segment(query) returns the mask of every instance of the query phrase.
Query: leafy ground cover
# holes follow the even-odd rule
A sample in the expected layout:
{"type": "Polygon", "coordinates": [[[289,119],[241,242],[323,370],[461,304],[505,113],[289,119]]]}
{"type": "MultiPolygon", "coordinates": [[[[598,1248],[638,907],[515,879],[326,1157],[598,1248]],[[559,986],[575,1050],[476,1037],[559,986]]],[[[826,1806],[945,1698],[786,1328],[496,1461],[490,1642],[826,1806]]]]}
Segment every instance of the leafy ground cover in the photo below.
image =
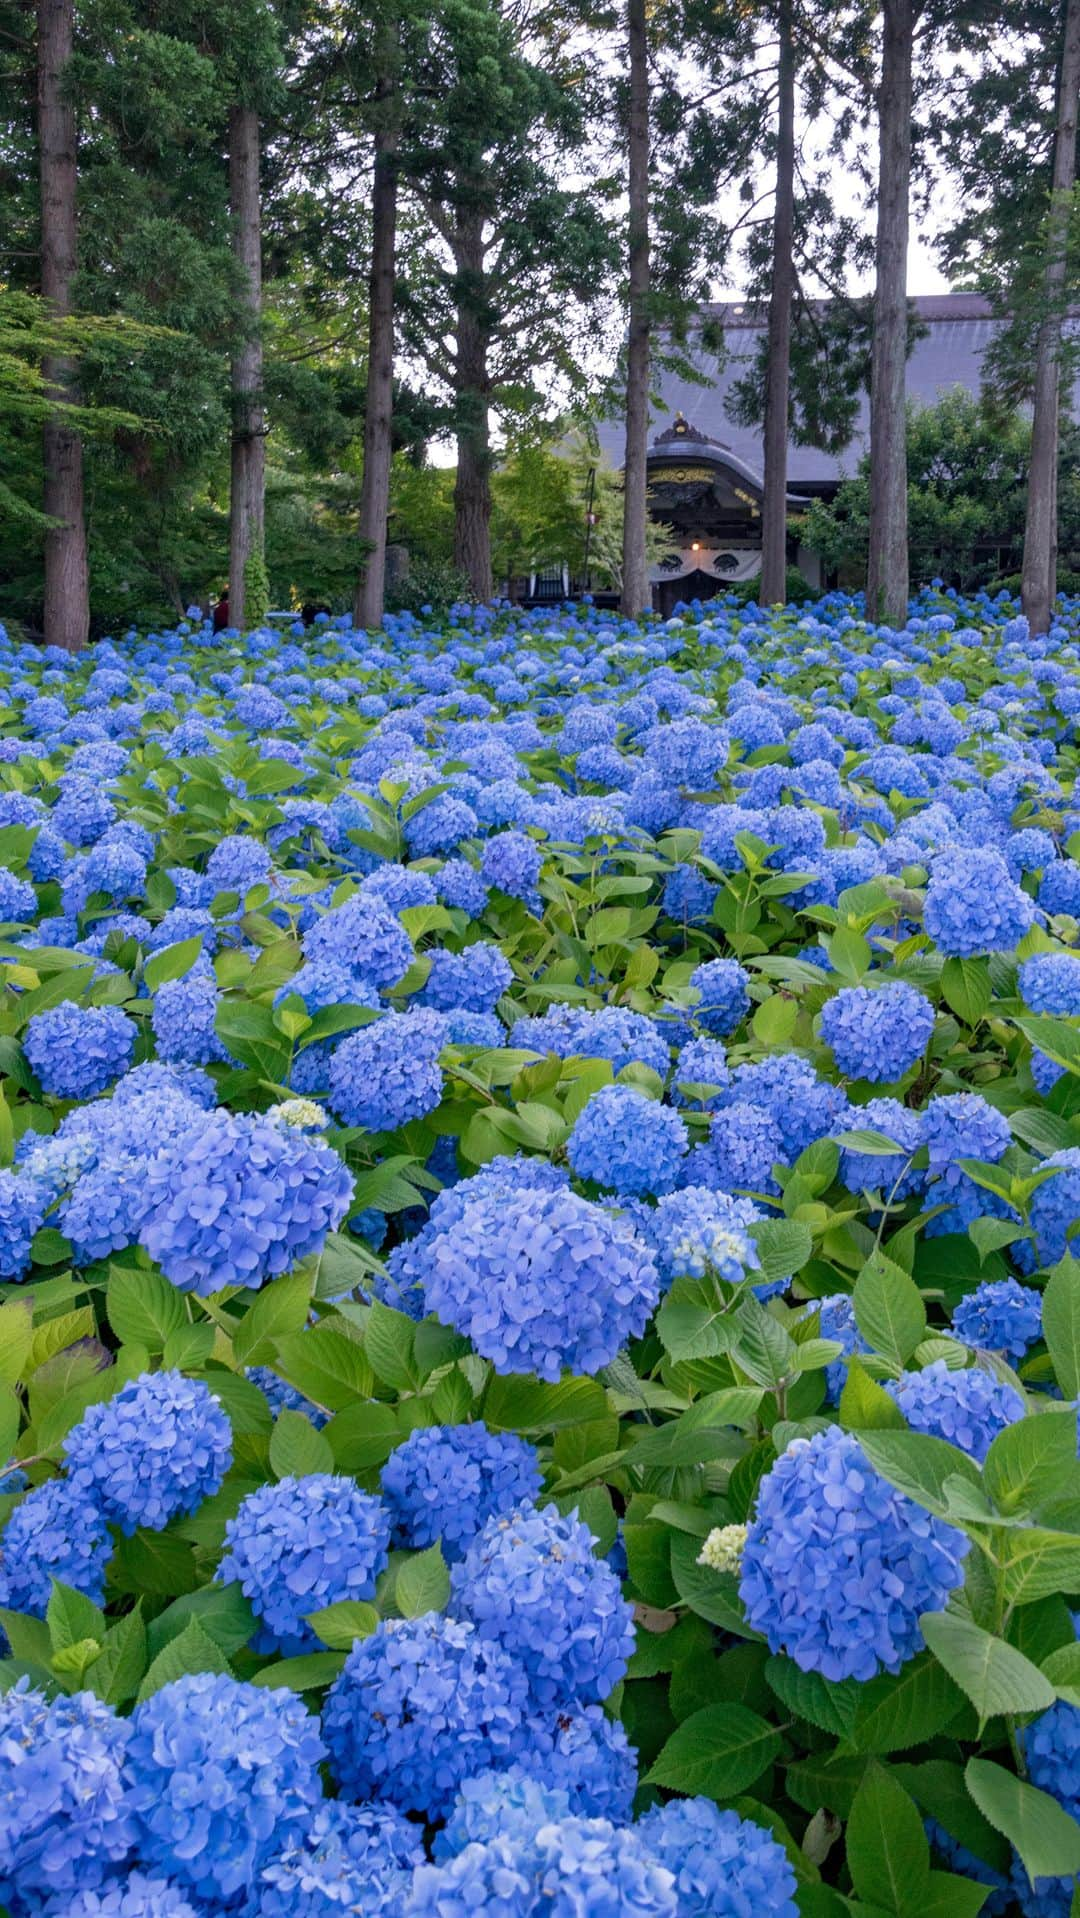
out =
{"type": "Polygon", "coordinates": [[[1069,1914],[1080,1864],[1080,1264],[1080,807],[1074,809],[1080,611],[1036,641],[1008,603],[926,596],[901,634],[869,626],[842,596],[779,615],[726,606],[639,628],[587,607],[547,616],[461,609],[440,628],[402,617],[384,635],[169,632],[102,645],[84,662],[8,643],[0,655],[0,1460],[0,1891],[14,1917],[506,1913],[965,1918],[982,1911],[1069,1914]]]}

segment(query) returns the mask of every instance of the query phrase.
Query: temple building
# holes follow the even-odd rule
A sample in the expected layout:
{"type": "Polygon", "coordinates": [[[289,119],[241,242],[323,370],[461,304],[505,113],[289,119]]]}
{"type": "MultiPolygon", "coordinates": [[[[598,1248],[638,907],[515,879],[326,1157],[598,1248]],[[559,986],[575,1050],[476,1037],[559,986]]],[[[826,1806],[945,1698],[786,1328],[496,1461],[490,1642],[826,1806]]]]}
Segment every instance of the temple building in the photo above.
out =
{"type": "MultiPolygon", "coordinates": [[[[726,404],[730,391],[757,358],[766,321],[763,308],[729,301],[704,307],[701,321],[724,338],[721,357],[692,339],[686,359],[696,378],[669,366],[655,369],[654,423],[647,464],[652,516],[672,529],[673,549],[669,560],[652,570],[655,609],[666,615],[679,600],[704,599],[760,572],[762,476],[761,429],[731,421],[726,404]]],[[[950,293],[913,299],[918,332],[906,366],[908,399],[929,407],[956,386],[977,394],[982,382],[981,361],[998,325],[983,295],[950,293]]],[[[825,586],[818,557],[800,545],[797,520],[813,497],[832,498],[843,479],[853,476],[868,447],[869,395],[863,392],[849,443],[840,453],[792,443],[788,451],[789,559],[813,586],[825,586]]],[[[600,428],[601,447],[613,466],[621,466],[623,451],[622,421],[610,420],[600,428]]]]}

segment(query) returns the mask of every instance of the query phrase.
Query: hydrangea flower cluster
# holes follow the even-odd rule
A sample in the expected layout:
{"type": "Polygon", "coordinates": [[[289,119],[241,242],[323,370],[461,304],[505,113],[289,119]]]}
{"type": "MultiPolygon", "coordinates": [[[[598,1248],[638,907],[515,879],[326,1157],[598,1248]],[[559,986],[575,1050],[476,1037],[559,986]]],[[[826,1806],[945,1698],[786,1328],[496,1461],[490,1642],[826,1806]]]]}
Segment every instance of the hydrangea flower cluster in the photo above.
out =
{"type": "Polygon", "coordinates": [[[761,1482],[756,1515],[749,1529],[739,1589],[749,1622],[766,1637],[772,1650],[785,1652],[805,1671],[816,1671],[831,1680],[872,1678],[879,1670],[894,1672],[921,1647],[920,1615],[945,1608],[950,1593],[962,1582],[968,1538],[893,1489],[868,1466],[855,1438],[832,1425],[811,1439],[794,1442],[761,1482]]]}
{"type": "Polygon", "coordinates": [[[396,1918],[409,1891],[414,1868],[425,1860],[420,1830],[390,1805],[356,1806],[332,1800],[318,1807],[309,1826],[290,1840],[262,1866],[249,1906],[254,1918],[338,1918],[341,1913],[363,1912],[366,1918],[396,1918]]]}
{"type": "Polygon", "coordinates": [[[687,1798],[652,1807],[636,1826],[642,1844],[675,1875],[679,1918],[754,1918],[766,1911],[773,1918],[797,1918],[795,1873],[783,1846],[766,1830],[730,1810],[720,1810],[710,1799],[687,1798]]]}
{"type": "Polygon", "coordinates": [[[135,1834],[126,1769],[130,1727],[89,1692],[48,1700],[22,1677],[0,1697],[0,1894],[8,1902],[39,1910],[52,1898],[66,1899],[99,1886],[129,1853],[135,1834]]]}
{"type": "Polygon", "coordinates": [[[1001,1351],[1014,1360],[1023,1359],[1042,1334],[1042,1298],[1040,1293],[1014,1279],[984,1282],[958,1302],[952,1313],[952,1330],[957,1338],[978,1350],[1001,1351]]]}
{"type": "Polygon", "coordinates": [[[353,1182],[340,1157],[322,1141],[261,1119],[215,1110],[149,1163],[146,1172],[148,1211],[140,1232],[141,1242],[175,1286],[207,1296],[227,1285],[257,1287],[322,1246],[328,1233],[340,1224],[352,1200],[353,1182]]]}
{"type": "Polygon", "coordinates": [[[567,1145],[567,1155],[574,1174],[626,1197],[669,1192],[676,1184],[689,1141],[686,1128],[676,1112],[629,1086],[611,1084],[593,1093],[576,1120],[567,1145]]]}
{"type": "Polygon", "coordinates": [[[105,1571],[112,1554],[112,1543],[103,1514],[80,1488],[61,1479],[50,1479],[28,1492],[12,1512],[0,1534],[0,1606],[44,1618],[55,1580],[65,1583],[100,1605],[104,1600],[105,1571]]]}
{"type": "Polygon", "coordinates": [[[478,1351],[501,1372],[534,1372],[542,1379],[556,1381],[564,1368],[578,1374],[592,1374],[611,1361],[625,1341],[642,1333],[660,1292],[657,1272],[650,1254],[627,1221],[569,1191],[497,1189],[468,1201],[454,1223],[435,1233],[424,1248],[420,1273],[427,1310],[470,1338],[478,1351]]]}
{"type": "Polygon", "coordinates": [[[307,1616],[339,1601],[373,1598],[377,1578],[387,1563],[391,1518],[378,1499],[360,1490],[351,1479],[318,1473],[300,1478],[287,1476],[248,1495],[226,1527],[225,1546],[215,1576],[222,1585],[238,1584],[261,1622],[260,1648],[292,1656],[317,1647],[318,1639],[307,1616]]]}
{"type": "Polygon", "coordinates": [[[714,959],[697,966],[690,976],[689,985],[699,996],[693,1014],[702,1031],[714,1037],[725,1038],[732,1033],[749,1011],[748,974],[736,960],[714,959]]]}
{"type": "Polygon", "coordinates": [[[934,1011],[927,997],[901,980],[873,988],[863,986],[843,988],[826,1003],[821,1016],[821,1036],[831,1048],[839,1070],[850,1077],[875,1082],[894,1082],[903,1076],[921,1057],[933,1031],[934,1011]]]}
{"type": "Polygon", "coordinates": [[[517,1659],[526,1670],[534,1697],[543,1705],[602,1701],[622,1678],[634,1644],[631,1607],[622,1598],[618,1581],[607,1565],[592,1554],[592,1536],[573,1514],[561,1516],[555,1507],[524,1506],[513,1514],[491,1518],[451,1573],[451,1599],[462,1616],[471,1620],[484,1640],[496,1643],[517,1659]]]}
{"type": "Polygon", "coordinates": [[[330,1069],[329,1104],[342,1123],[372,1131],[388,1131],[431,1112],[442,1096],[442,1075],[437,1059],[447,1040],[446,1024],[440,1013],[422,1009],[406,1014],[392,1013],[348,1036],[335,1050],[330,1069]]]}
{"type": "Polygon", "coordinates": [[[170,1370],[131,1380],[113,1399],[90,1407],[63,1442],[66,1470],[71,1486],[129,1536],[139,1527],[160,1531],[176,1516],[190,1512],[219,1489],[232,1459],[232,1429],[220,1403],[206,1384],[170,1370]]]}
{"type": "Polygon", "coordinates": [[[645,1224],[662,1282],[667,1285],[680,1275],[702,1278],[711,1271],[730,1284],[739,1284],[750,1273],[760,1270],[760,1258],[748,1229],[764,1215],[752,1202],[705,1186],[692,1185],[662,1198],[645,1224]]]}
{"type": "Polygon", "coordinates": [[[448,1562],[459,1559],[489,1519],[535,1499],[542,1483],[535,1449],[514,1434],[493,1432],[479,1422],[470,1425],[417,1427],[392,1453],[380,1476],[383,1499],[392,1524],[394,1545],[424,1549],[438,1541],[448,1562]]]}
{"type": "Polygon", "coordinates": [[[909,1426],[950,1442],[982,1463],[993,1439],[1007,1427],[1025,1416],[1024,1398],[1010,1385],[979,1369],[951,1370],[944,1360],[936,1360],[919,1372],[903,1374],[899,1380],[886,1382],[885,1388],[900,1407],[909,1426]]]}
{"type": "Polygon", "coordinates": [[[136,1035],[135,1025],[119,1007],[111,1006],[84,1008],[65,1002],[46,1011],[34,1014],[28,1022],[24,1043],[26,1057],[47,1096],[65,1100],[87,1100],[101,1094],[131,1065],[136,1035]]]}

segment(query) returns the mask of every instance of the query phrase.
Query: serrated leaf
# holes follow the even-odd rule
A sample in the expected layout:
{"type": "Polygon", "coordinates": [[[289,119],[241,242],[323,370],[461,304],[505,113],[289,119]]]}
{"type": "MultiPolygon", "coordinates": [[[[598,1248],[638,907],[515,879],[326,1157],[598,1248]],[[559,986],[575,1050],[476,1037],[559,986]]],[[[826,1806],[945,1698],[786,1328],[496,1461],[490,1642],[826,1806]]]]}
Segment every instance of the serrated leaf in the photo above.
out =
{"type": "Polygon", "coordinates": [[[406,1315],[396,1311],[375,1299],[371,1306],[364,1337],[365,1350],[377,1377],[396,1390],[407,1392],[415,1389],[420,1380],[414,1357],[415,1323],[406,1315]]]}
{"type": "Polygon", "coordinates": [[[687,1718],[667,1740],[644,1781],[684,1793],[725,1800],[748,1788],[780,1754],[780,1736],[757,1713],[736,1702],[705,1707],[687,1718]]]}
{"type": "Polygon", "coordinates": [[[926,1312],[920,1291],[908,1274],[878,1251],[863,1266],[854,1288],[852,1301],[857,1327],[871,1350],[887,1358],[898,1367],[903,1366],[923,1337],[926,1329],[926,1312]]]}
{"type": "Polygon", "coordinates": [[[948,1505],[948,1495],[944,1488],[948,1479],[958,1477],[977,1487],[980,1483],[979,1469],[969,1456],[947,1442],[932,1436],[910,1432],[862,1431],[856,1434],[860,1446],[870,1463],[889,1483],[937,1516],[944,1516],[948,1505]]]}
{"type": "Polygon", "coordinates": [[[307,1621],[323,1644],[331,1651],[349,1651],[356,1640],[370,1636],[380,1624],[380,1616],[375,1606],[364,1601],[344,1600],[306,1615],[307,1621]]]}
{"type": "Polygon", "coordinates": [[[606,1393],[594,1379],[570,1378],[550,1385],[527,1375],[510,1375],[492,1377],[483,1404],[483,1419],[490,1429],[519,1432],[527,1435],[540,1434],[606,1417],[609,1409],[606,1393]]]}
{"type": "Polygon", "coordinates": [[[340,1411],[358,1399],[368,1399],[375,1385],[372,1366],[362,1345],[336,1329],[331,1321],[324,1321],[316,1327],[278,1339],[275,1369],[315,1404],[328,1411],[340,1411]]]}
{"type": "Polygon", "coordinates": [[[1080,1397],[1080,1263],[1067,1255],[1052,1270],[1043,1295],[1043,1331],[1058,1383],[1065,1398],[1072,1401],[1080,1397]]]}
{"type": "Polygon", "coordinates": [[[927,1654],[909,1660],[897,1675],[883,1674],[859,1687],[854,1720],[849,1733],[850,1744],[858,1751],[882,1754],[908,1749],[930,1741],[954,1719],[964,1702],[961,1691],[939,1662],[927,1654]]]}
{"type": "Polygon", "coordinates": [[[46,1612],[46,1620],[52,1648],[55,1652],[87,1640],[104,1641],[107,1628],[104,1613],[85,1595],[54,1579],[51,1582],[51,1593],[46,1612]]]}
{"type": "Polygon", "coordinates": [[[770,1657],[765,1666],[765,1680],[788,1711],[838,1738],[846,1738],[853,1723],[859,1697],[859,1688],[854,1680],[828,1681],[817,1672],[804,1672],[790,1659],[778,1655],[770,1657]]]}
{"type": "Polygon", "coordinates": [[[394,1585],[394,1603],[405,1618],[414,1618],[429,1612],[442,1612],[451,1596],[449,1574],[440,1546],[436,1543],[426,1550],[405,1558],[398,1568],[394,1585]]]}
{"type": "Polygon", "coordinates": [[[230,1672],[229,1662],[220,1647],[207,1633],[196,1618],[191,1618],[182,1632],[168,1642],[149,1667],[138,1689],[136,1700],[138,1705],[168,1684],[191,1673],[206,1672],[225,1674],[230,1672]]]}
{"type": "Polygon", "coordinates": [[[297,1410],[285,1409],[276,1418],[269,1445],[269,1458],[271,1469],[279,1480],[288,1477],[300,1478],[317,1473],[333,1473],[334,1455],[330,1444],[322,1432],[317,1430],[303,1413],[297,1410]]]}
{"type": "Polygon", "coordinates": [[[100,1655],[88,1668],[85,1674],[85,1685],[107,1704],[119,1706],[135,1696],[144,1675],[147,1663],[147,1636],[139,1603],[131,1613],[109,1629],[104,1638],[100,1655]]]}
{"type": "Polygon", "coordinates": [[[193,938],[173,943],[155,952],[147,958],[142,974],[149,991],[154,994],[160,985],[186,976],[195,964],[203,948],[203,935],[199,934],[193,938]]]}
{"type": "Polygon", "coordinates": [[[237,1361],[244,1365],[264,1363],[271,1356],[277,1339],[302,1332],[306,1324],[311,1301],[311,1275],[304,1271],[296,1271],[276,1280],[261,1291],[232,1334],[234,1351],[237,1361]]]}
{"type": "Polygon", "coordinates": [[[1021,1780],[1000,1765],[981,1758],[969,1759],[964,1776],[973,1800],[990,1823],[1012,1842],[1032,1880],[1047,1877],[1068,1877],[1080,1871],[1080,1825],[1049,1794],[1021,1780]]]}
{"type": "Polygon", "coordinates": [[[324,1429],[324,1435],[330,1445],[337,1471],[358,1475],[371,1472],[381,1466],[404,1435],[394,1408],[372,1401],[352,1404],[336,1415],[324,1429]]]}
{"type": "Polygon", "coordinates": [[[983,1467],[983,1478],[987,1491],[1005,1513],[1025,1510],[1065,1489],[1075,1477],[1077,1461],[1077,1420],[1075,1411],[1024,1418],[1000,1432],[990,1445],[983,1467]]]}
{"type": "Polygon", "coordinates": [[[250,1603],[237,1583],[215,1583],[179,1597],[152,1621],[146,1634],[150,1657],[156,1657],[166,1644],[181,1633],[192,1618],[197,1619],[203,1630],[216,1642],[228,1658],[250,1641],[257,1628],[257,1621],[250,1603]]]}
{"type": "Polygon", "coordinates": [[[951,955],[946,960],[941,973],[942,996],[949,1007],[968,1027],[974,1027],[982,1020],[990,1006],[993,994],[988,964],[984,958],[966,958],[951,955]]]}
{"type": "Polygon", "coordinates": [[[330,1685],[343,1669],[346,1655],[341,1652],[310,1653],[277,1661],[253,1674],[249,1682],[261,1687],[271,1689],[285,1687],[298,1692],[321,1689],[330,1685]]]}
{"type": "Polygon", "coordinates": [[[953,1680],[969,1697],[982,1723],[995,1715],[1028,1713],[1046,1710],[1054,1700],[1054,1688],[1040,1670],[1014,1647],[957,1613],[924,1613],[919,1624],[928,1647],[953,1680]]]}
{"type": "Polygon", "coordinates": [[[870,1374],[854,1355],[849,1361],[847,1376],[840,1395],[838,1412],[841,1425],[847,1430],[906,1430],[906,1422],[897,1403],[870,1374]]]}
{"type": "Polygon", "coordinates": [[[697,1563],[702,1541],[696,1536],[679,1533],[672,1536],[670,1543],[670,1561],[671,1574],[679,1599],[697,1615],[743,1638],[754,1638],[758,1636],[748,1624],[738,1593],[738,1581],[734,1574],[721,1573],[697,1563]]]}
{"type": "Polygon", "coordinates": [[[847,1861],[854,1887],[861,1900],[890,1913],[919,1915],[924,1909],[930,1871],[929,1848],[921,1818],[912,1799],[882,1766],[874,1762],[868,1765],[853,1802],[846,1835],[847,1861]]]}
{"type": "Polygon", "coordinates": [[[159,1273],[150,1269],[138,1271],[113,1264],[110,1268],[106,1297],[106,1312],[113,1331],[122,1341],[144,1345],[152,1353],[161,1353],[169,1336],[188,1320],[185,1296],[159,1273]]]}

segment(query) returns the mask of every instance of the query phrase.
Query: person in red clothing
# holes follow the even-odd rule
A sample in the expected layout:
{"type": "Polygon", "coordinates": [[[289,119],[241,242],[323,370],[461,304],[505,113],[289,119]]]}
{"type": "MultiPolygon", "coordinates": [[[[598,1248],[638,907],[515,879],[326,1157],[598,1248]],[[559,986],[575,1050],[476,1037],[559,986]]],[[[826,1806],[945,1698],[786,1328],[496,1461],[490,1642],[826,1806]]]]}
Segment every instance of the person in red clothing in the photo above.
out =
{"type": "Polygon", "coordinates": [[[217,633],[229,627],[229,607],[228,592],[227,588],[216,604],[213,613],[213,631],[217,633]]]}

